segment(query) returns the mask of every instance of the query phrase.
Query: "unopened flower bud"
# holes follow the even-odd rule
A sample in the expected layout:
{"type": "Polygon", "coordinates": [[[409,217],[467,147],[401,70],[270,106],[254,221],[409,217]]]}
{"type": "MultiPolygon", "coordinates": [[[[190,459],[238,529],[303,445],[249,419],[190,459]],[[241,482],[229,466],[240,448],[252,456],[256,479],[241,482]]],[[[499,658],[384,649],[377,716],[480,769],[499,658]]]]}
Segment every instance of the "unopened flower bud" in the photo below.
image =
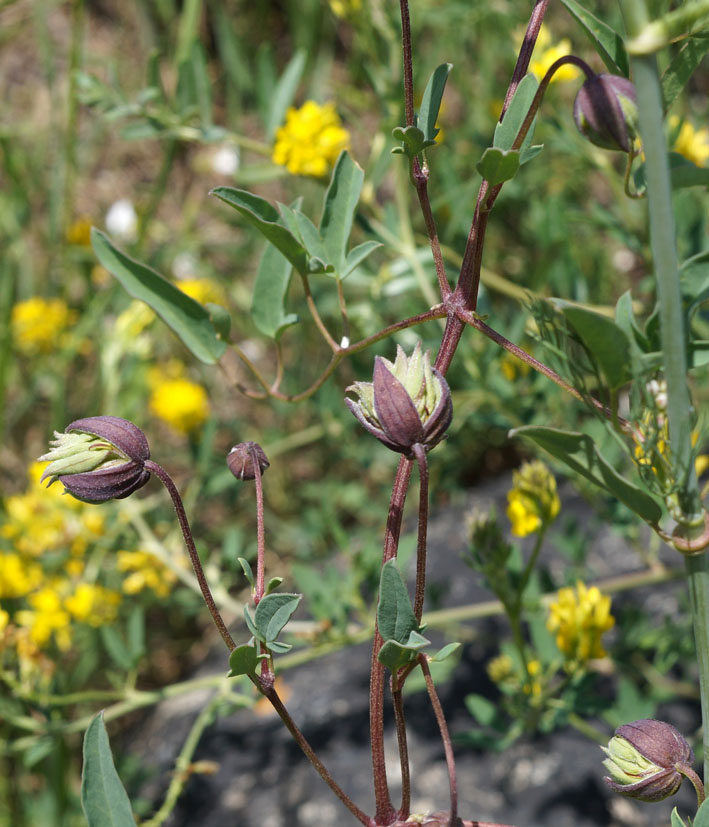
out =
{"type": "Polygon", "coordinates": [[[636,93],[633,84],[626,78],[609,74],[599,74],[587,79],[577,94],[574,104],[574,119],[579,131],[595,145],[607,149],[629,152],[637,135],[638,114],[636,93]]]}
{"type": "Polygon", "coordinates": [[[691,766],[694,760],[693,752],[684,737],[671,724],[651,719],[645,719],[620,726],[606,748],[602,748],[608,757],[603,763],[611,776],[604,779],[615,792],[647,802],[660,801],[676,793],[681,785],[684,775],[695,776],[691,766]]]}
{"type": "Polygon", "coordinates": [[[450,391],[445,379],[436,369],[431,367],[429,353],[422,354],[419,342],[409,358],[399,346],[394,364],[383,357],[376,357],[372,383],[357,382],[346,389],[358,396],[357,400],[345,399],[346,404],[365,429],[392,450],[410,456],[412,447],[419,443],[428,451],[442,440],[452,418],[452,404],[450,391]]]}
{"type": "Polygon", "coordinates": [[[255,459],[262,475],[270,465],[261,446],[254,442],[244,442],[232,447],[226,459],[227,465],[234,476],[240,480],[252,480],[256,477],[254,459],[255,459]]]}
{"type": "Polygon", "coordinates": [[[82,501],[93,504],[127,497],[147,483],[151,473],[145,468],[145,462],[150,456],[148,442],[142,431],[129,421],[111,416],[97,416],[77,420],[68,425],[64,433],[55,432],[50,451],[38,459],[50,462],[40,480],[50,479],[49,486],[59,479],[68,493],[82,501]]]}

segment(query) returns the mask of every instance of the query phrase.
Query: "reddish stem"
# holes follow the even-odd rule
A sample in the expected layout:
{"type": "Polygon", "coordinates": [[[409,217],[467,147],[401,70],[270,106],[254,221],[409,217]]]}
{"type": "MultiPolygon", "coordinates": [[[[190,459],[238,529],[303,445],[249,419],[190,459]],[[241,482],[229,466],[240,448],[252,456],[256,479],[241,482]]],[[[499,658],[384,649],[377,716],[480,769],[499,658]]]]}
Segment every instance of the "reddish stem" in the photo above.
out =
{"type": "Polygon", "coordinates": [[[263,488],[262,475],[256,448],[252,445],[249,450],[249,454],[254,470],[254,479],[256,491],[257,509],[257,568],[254,601],[256,606],[263,597],[265,589],[265,542],[264,509],[263,488]]]}
{"type": "Polygon", "coordinates": [[[418,623],[420,624],[423,611],[425,592],[427,552],[428,500],[429,478],[426,451],[422,445],[416,443],[412,450],[418,463],[420,482],[418,521],[417,554],[415,593],[414,602],[414,613],[418,623]]]}

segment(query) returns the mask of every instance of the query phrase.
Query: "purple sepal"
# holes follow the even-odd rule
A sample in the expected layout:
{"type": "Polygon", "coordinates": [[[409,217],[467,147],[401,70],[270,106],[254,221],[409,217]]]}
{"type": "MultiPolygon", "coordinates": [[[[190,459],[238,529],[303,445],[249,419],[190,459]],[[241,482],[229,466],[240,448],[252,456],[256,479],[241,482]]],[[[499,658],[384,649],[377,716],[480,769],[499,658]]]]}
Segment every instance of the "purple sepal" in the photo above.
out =
{"type": "Polygon", "coordinates": [[[71,423],[64,429],[67,433],[73,431],[95,435],[114,446],[121,452],[130,459],[141,463],[150,458],[150,452],[149,445],[144,433],[130,421],[114,416],[106,415],[82,418],[71,423]]]}
{"type": "Polygon", "coordinates": [[[142,462],[132,460],[117,465],[88,472],[57,477],[68,493],[81,501],[92,504],[97,504],[113,499],[123,499],[145,485],[151,477],[150,472],[145,469],[142,462]]]}

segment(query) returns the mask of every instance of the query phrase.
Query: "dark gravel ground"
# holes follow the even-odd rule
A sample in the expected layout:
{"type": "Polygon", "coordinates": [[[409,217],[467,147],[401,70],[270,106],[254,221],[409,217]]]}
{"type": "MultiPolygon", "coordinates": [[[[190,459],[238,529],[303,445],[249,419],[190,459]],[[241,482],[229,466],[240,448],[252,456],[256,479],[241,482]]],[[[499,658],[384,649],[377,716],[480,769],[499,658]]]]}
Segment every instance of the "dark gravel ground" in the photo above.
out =
{"type": "MultiPolygon", "coordinates": [[[[458,744],[456,751],[461,817],[527,827],[655,827],[668,825],[674,805],[686,814],[692,812],[693,792],[687,783],[673,799],[657,804],[643,804],[610,794],[603,782],[602,754],[596,745],[572,729],[517,742],[506,751],[492,754],[458,744]]],[[[219,768],[213,775],[193,775],[166,827],[331,827],[357,823],[321,781],[275,716],[255,716],[253,710],[245,709],[219,720],[205,732],[194,758],[218,762],[219,768]]],[[[335,779],[364,811],[372,811],[367,701],[370,647],[364,644],[287,672],[288,709],[335,779]]],[[[473,498],[467,508],[451,508],[433,518],[430,530],[430,581],[444,594],[443,606],[457,606],[491,598],[460,558],[466,540],[462,517],[472,503],[485,508],[493,498],[501,514],[509,477],[486,487],[484,500],[473,498]]],[[[140,794],[160,802],[184,736],[209,694],[197,693],[161,704],[135,736],[133,749],[155,774],[140,794]]],[[[427,812],[448,808],[448,779],[438,731],[425,693],[414,694],[406,700],[413,787],[412,812],[427,812]]],[[[484,665],[495,653],[494,640],[506,634],[503,621],[497,619],[475,624],[478,633],[466,647],[452,679],[439,688],[452,735],[463,733],[473,725],[463,700],[471,692],[491,693],[484,665]]],[[[586,505],[570,491],[562,493],[565,516],[573,513],[594,532],[589,559],[599,578],[639,568],[636,556],[628,551],[619,537],[595,528],[586,505]]],[[[695,731],[699,721],[698,704],[678,702],[661,710],[662,717],[687,733],[695,731]]],[[[397,753],[393,727],[389,720],[386,739],[394,804],[399,794],[397,753]]],[[[638,595],[671,609],[682,586],[672,583],[638,595]]],[[[218,673],[224,665],[222,650],[204,664],[197,674],[218,673]]],[[[565,565],[562,557],[548,559],[551,566],[565,565]]]]}

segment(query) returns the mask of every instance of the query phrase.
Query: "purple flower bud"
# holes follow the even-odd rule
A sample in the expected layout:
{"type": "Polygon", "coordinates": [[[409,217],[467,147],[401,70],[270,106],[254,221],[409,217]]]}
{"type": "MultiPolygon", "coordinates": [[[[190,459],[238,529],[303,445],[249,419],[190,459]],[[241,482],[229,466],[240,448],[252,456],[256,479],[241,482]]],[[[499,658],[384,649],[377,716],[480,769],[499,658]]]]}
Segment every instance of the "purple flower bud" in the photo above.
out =
{"type": "Polygon", "coordinates": [[[636,93],[633,84],[626,78],[609,74],[600,74],[587,79],[577,94],[574,104],[574,119],[579,131],[595,145],[607,149],[629,152],[637,135],[638,114],[636,93]]]}
{"type": "Polygon", "coordinates": [[[58,480],[64,485],[66,491],[78,499],[88,503],[98,503],[127,497],[147,483],[151,473],[145,468],[145,462],[150,456],[149,445],[143,432],[129,421],[111,416],[98,416],[77,420],[68,425],[64,433],[56,433],[49,452],[38,459],[50,462],[40,479],[50,479],[49,486],[58,480]]]}
{"type": "Polygon", "coordinates": [[[603,763],[611,776],[604,779],[615,792],[647,802],[660,801],[676,793],[681,785],[684,776],[696,777],[692,769],[694,755],[687,741],[672,725],[651,718],[620,726],[606,748],[602,748],[608,757],[603,763]]]}
{"type": "Polygon", "coordinates": [[[226,462],[229,469],[236,478],[240,480],[254,480],[256,475],[255,472],[254,457],[262,475],[270,465],[264,452],[260,445],[254,442],[244,442],[232,447],[227,457],[226,462]]]}
{"type": "Polygon", "coordinates": [[[429,353],[422,354],[419,342],[409,358],[399,346],[395,363],[381,357],[376,357],[372,383],[358,382],[346,389],[357,394],[358,400],[346,399],[346,404],[365,429],[392,450],[410,456],[412,447],[417,443],[429,450],[442,440],[452,418],[452,404],[450,390],[443,376],[431,366],[429,353]]]}

